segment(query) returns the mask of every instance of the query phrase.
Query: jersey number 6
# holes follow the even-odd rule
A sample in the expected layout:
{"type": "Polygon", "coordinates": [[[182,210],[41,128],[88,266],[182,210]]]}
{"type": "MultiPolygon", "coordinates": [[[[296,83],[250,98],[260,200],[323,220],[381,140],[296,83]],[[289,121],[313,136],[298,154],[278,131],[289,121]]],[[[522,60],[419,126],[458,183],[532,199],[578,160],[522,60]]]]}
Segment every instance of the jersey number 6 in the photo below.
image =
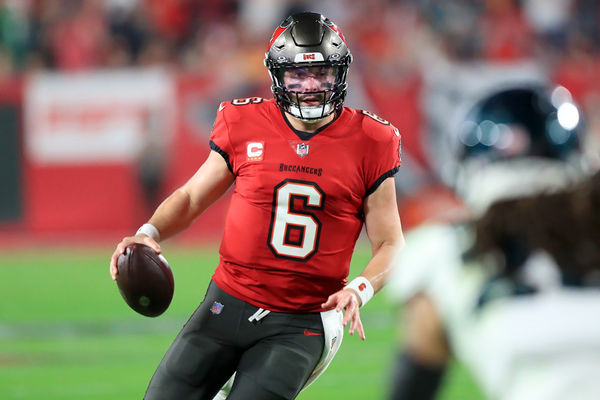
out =
{"type": "Polygon", "coordinates": [[[316,210],[323,209],[326,196],[316,183],[312,182],[290,179],[286,179],[274,188],[272,215],[269,232],[268,246],[276,257],[302,261],[310,259],[318,249],[321,227],[321,221],[309,210],[316,210]]]}

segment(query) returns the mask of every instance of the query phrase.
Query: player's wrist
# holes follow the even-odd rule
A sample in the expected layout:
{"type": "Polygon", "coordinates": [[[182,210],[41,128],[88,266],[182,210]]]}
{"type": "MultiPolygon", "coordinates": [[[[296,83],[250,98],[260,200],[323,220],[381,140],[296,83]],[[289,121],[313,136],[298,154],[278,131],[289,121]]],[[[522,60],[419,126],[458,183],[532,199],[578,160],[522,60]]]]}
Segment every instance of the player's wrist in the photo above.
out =
{"type": "Polygon", "coordinates": [[[150,237],[157,242],[160,240],[160,234],[158,230],[153,224],[149,223],[145,223],[137,230],[136,235],[141,234],[145,234],[145,235],[150,237]]]}
{"type": "Polygon", "coordinates": [[[362,276],[359,276],[348,283],[345,289],[352,289],[356,294],[360,300],[361,307],[367,304],[369,300],[373,297],[374,293],[374,289],[372,285],[368,279],[362,276]]]}

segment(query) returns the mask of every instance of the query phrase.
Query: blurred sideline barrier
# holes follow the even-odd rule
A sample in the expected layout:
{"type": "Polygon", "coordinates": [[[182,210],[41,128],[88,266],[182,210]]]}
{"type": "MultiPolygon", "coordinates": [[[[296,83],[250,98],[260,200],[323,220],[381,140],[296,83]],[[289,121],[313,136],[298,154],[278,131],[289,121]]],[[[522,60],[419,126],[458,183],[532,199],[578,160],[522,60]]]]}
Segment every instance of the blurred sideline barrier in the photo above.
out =
{"type": "MultiPolygon", "coordinates": [[[[163,198],[192,175],[209,153],[208,138],[219,101],[213,98],[208,80],[201,77],[175,76],[164,70],[128,70],[65,75],[50,72],[36,75],[25,81],[13,81],[0,97],[0,124],[3,128],[2,167],[3,196],[0,205],[0,245],[30,238],[70,238],[82,235],[112,237],[115,241],[120,235],[131,234],[142,223],[146,221],[163,198]],[[12,139],[8,147],[9,133],[12,139]]],[[[214,239],[219,238],[229,195],[225,195],[183,237],[214,239]]]]}

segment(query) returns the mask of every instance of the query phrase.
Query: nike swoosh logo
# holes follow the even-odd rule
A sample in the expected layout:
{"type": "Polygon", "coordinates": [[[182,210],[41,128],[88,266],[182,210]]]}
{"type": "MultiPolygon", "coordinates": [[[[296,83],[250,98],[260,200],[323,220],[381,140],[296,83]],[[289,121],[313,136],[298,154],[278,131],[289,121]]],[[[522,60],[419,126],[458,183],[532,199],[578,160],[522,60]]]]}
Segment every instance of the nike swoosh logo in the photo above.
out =
{"type": "Polygon", "coordinates": [[[323,333],[317,332],[312,332],[307,330],[309,329],[305,329],[304,334],[306,336],[323,336],[323,333]]]}
{"type": "Polygon", "coordinates": [[[226,105],[223,103],[222,102],[219,106],[218,111],[222,111],[225,107],[226,105]]]}

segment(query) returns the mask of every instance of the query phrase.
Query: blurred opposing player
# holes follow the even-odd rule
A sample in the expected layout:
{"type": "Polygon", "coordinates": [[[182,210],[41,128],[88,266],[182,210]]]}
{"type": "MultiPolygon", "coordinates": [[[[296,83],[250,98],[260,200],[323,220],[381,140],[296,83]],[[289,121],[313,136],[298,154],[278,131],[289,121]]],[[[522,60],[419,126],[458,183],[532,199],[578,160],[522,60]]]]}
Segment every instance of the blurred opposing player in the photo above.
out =
{"type": "Polygon", "coordinates": [[[132,237],[128,237],[118,244],[111,261],[111,274],[114,280],[118,273],[115,262],[127,244],[142,241],[160,252],[158,243],[186,228],[236,181],[220,249],[220,260],[203,301],[173,343],[155,372],[146,393],[146,399],[212,399],[235,371],[235,378],[228,399],[292,399],[326,368],[342,340],[343,326],[350,324],[349,333],[366,338],[358,310],[386,283],[392,250],[402,239],[393,177],[400,165],[398,131],[386,121],[371,113],[342,106],[347,89],[346,76],[352,58],[344,37],[336,25],[320,14],[302,13],[287,18],[273,33],[265,59],[273,84],[274,99],[250,98],[223,102],[219,108],[210,141],[211,154],[193,177],[160,205],[149,221],[132,237]],[[374,255],[361,275],[347,285],[351,255],[364,222],[374,255]]]}
{"type": "Polygon", "coordinates": [[[506,400],[596,399],[600,394],[600,320],[591,317],[600,306],[600,292],[597,278],[598,260],[598,220],[588,184],[569,189],[584,176],[580,150],[581,132],[573,115],[565,120],[564,111],[577,112],[572,103],[553,103],[543,89],[530,87],[503,88],[479,102],[468,115],[457,134],[457,167],[455,190],[474,214],[471,222],[426,225],[407,233],[405,246],[395,261],[398,271],[388,289],[406,304],[405,341],[397,362],[390,399],[433,399],[441,383],[447,362],[454,356],[466,365],[489,398],[506,400]],[[551,194],[559,190],[574,190],[576,195],[566,192],[551,194]],[[592,219],[596,225],[581,223],[592,219]]]}

